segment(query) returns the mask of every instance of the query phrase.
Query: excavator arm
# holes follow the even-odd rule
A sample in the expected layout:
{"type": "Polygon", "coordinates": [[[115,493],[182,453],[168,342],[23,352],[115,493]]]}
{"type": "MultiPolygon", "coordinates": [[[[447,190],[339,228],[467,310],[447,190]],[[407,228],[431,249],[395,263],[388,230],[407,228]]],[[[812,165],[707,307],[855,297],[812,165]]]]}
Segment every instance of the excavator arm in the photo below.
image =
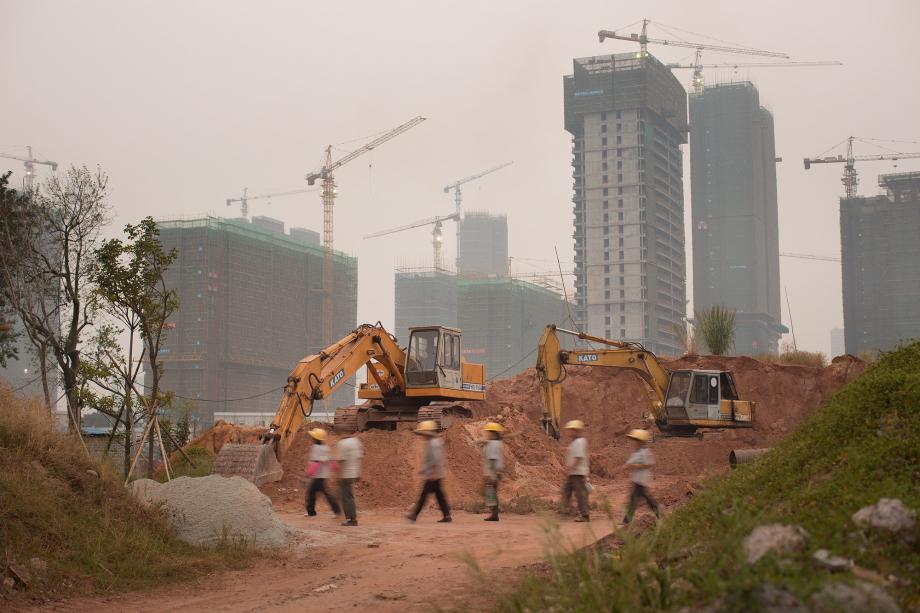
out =
{"type": "Polygon", "coordinates": [[[547,434],[558,439],[561,434],[561,385],[565,377],[565,365],[598,366],[621,368],[631,370],[645,382],[656,400],[650,399],[652,411],[657,417],[664,402],[670,374],[658,361],[655,355],[636,343],[616,341],[558,328],[554,325],[547,325],[539,342],[536,370],[541,383],[541,393],[543,401],[543,415],[541,421],[547,434]],[[579,339],[606,345],[609,349],[584,349],[566,350],[562,347],[557,333],[563,333],[579,339]]]}
{"type": "Polygon", "coordinates": [[[363,324],[343,338],[319,353],[302,358],[287,378],[283,397],[269,431],[263,435],[263,441],[275,444],[278,457],[283,455],[302,423],[311,415],[314,401],[328,397],[363,366],[368,365],[367,370],[385,396],[405,390],[405,355],[393,336],[379,324],[363,324]],[[375,367],[373,363],[379,364],[382,368],[375,367]]]}

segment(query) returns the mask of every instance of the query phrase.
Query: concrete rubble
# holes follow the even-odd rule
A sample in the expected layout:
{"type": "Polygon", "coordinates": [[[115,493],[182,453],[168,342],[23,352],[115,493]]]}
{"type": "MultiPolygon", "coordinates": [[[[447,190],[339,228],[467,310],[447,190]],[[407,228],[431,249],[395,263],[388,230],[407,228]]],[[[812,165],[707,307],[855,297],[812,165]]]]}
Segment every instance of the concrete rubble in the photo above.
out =
{"type": "Polygon", "coordinates": [[[916,527],[917,513],[897,499],[882,498],[876,504],[862,508],[852,516],[852,520],[858,525],[887,531],[898,535],[908,542],[914,542],[916,538],[916,527]]]}

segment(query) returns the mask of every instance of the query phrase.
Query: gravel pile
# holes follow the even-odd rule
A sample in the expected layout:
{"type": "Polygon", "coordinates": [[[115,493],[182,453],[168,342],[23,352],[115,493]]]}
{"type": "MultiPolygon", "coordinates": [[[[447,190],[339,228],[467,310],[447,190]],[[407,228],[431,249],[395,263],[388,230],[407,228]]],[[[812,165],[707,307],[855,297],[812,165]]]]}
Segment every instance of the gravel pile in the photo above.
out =
{"type": "Polygon", "coordinates": [[[288,544],[296,531],[282,522],[275,514],[269,498],[260,492],[256,486],[241,477],[226,477],[211,475],[198,478],[183,477],[161,484],[147,480],[138,480],[129,486],[141,502],[149,504],[162,502],[179,539],[191,544],[213,546],[225,539],[241,539],[263,548],[281,547],[288,544]]]}

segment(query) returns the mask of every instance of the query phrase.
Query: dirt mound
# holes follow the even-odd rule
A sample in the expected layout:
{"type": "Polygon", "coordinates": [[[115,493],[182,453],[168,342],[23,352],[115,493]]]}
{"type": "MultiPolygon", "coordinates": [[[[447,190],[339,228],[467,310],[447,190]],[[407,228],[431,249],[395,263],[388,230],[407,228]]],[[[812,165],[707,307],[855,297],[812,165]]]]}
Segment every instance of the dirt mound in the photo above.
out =
{"type": "Polygon", "coordinates": [[[257,443],[259,434],[265,431],[265,428],[240,426],[227,423],[222,420],[218,420],[211,429],[204,432],[190,442],[186,447],[198,447],[203,448],[216,455],[224,444],[231,443],[239,443],[244,444],[257,443]]]}
{"type": "MultiPolygon", "coordinates": [[[[865,370],[864,362],[844,355],[825,368],[764,363],[750,358],[697,356],[663,361],[665,368],[713,368],[733,371],[742,397],[757,402],[754,428],[706,433],[703,439],[658,437],[654,445],[657,475],[664,477],[674,492],[659,491],[660,498],[679,500],[699,477],[727,470],[729,452],[734,448],[767,447],[791,431],[823,401],[865,370]]],[[[448,465],[446,480],[448,497],[455,502],[479,499],[481,483],[479,444],[483,422],[497,419],[506,426],[506,473],[501,493],[504,500],[521,496],[555,497],[563,476],[564,443],[552,440],[542,432],[539,420],[542,412],[539,384],[532,368],[518,376],[491,384],[485,402],[469,404],[475,420],[455,424],[444,434],[448,465]]],[[[629,429],[643,425],[648,408],[646,392],[639,378],[629,372],[606,368],[570,367],[563,385],[563,421],[578,418],[587,422],[593,482],[603,486],[628,455],[630,447],[624,436],[629,429]]],[[[409,424],[394,432],[372,431],[359,434],[365,450],[362,480],[354,489],[362,507],[408,507],[417,493],[422,439],[412,434],[409,424]]],[[[287,506],[302,505],[304,472],[309,451],[307,431],[313,425],[301,427],[283,459],[284,479],[261,488],[275,503],[287,506]]],[[[232,437],[224,431],[219,438],[232,437]]],[[[338,437],[330,436],[332,446],[338,437]]]]}

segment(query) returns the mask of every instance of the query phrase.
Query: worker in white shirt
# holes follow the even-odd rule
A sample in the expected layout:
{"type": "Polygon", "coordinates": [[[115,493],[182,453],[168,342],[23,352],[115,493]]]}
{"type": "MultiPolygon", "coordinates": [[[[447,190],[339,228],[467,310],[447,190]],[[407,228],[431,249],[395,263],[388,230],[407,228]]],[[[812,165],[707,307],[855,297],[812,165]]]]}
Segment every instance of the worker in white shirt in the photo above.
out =
{"type": "Polygon", "coordinates": [[[579,515],[575,518],[576,522],[589,522],[588,487],[589,464],[587,440],[584,436],[585,424],[580,420],[571,420],[565,424],[565,429],[572,439],[568,447],[566,457],[567,478],[562,491],[562,510],[564,514],[568,512],[573,492],[576,499],[579,515]]]}
{"type": "Polygon", "coordinates": [[[336,444],[336,456],[339,463],[339,487],[345,518],[342,526],[357,526],[357,515],[353,487],[355,482],[359,480],[361,471],[361,464],[363,457],[363,447],[361,442],[353,433],[347,435],[336,444]]]}
{"type": "Polygon", "coordinates": [[[642,429],[634,429],[626,436],[634,442],[635,449],[626,462],[617,472],[631,470],[630,477],[633,486],[631,492],[625,517],[623,521],[624,525],[630,524],[641,497],[643,497],[657,518],[661,516],[658,505],[652,496],[649,489],[652,482],[652,468],[655,462],[649,444],[652,439],[651,433],[642,429]]]}
{"type": "Polygon", "coordinates": [[[483,447],[482,453],[483,457],[484,492],[485,504],[490,510],[490,514],[484,521],[499,521],[498,511],[499,507],[497,495],[499,483],[504,469],[503,444],[501,439],[503,428],[499,423],[489,422],[483,428],[488,438],[483,447]]]}
{"type": "Polygon", "coordinates": [[[326,498],[335,516],[339,516],[341,511],[338,503],[332,494],[327,490],[326,483],[332,472],[332,459],[329,446],[325,444],[327,433],[323,428],[313,428],[307,432],[312,440],[307,469],[307,476],[309,480],[309,486],[306,490],[305,496],[306,516],[317,516],[315,505],[317,493],[322,493],[326,498]]]}
{"type": "Polygon", "coordinates": [[[442,518],[437,521],[441,523],[448,523],[452,521],[451,510],[442,487],[445,470],[444,443],[439,434],[438,424],[432,420],[426,420],[419,423],[414,432],[425,438],[423,462],[420,474],[423,482],[423,486],[418,500],[410,513],[405,517],[414,522],[421,511],[429,495],[434,495],[442,514],[442,518]]]}

